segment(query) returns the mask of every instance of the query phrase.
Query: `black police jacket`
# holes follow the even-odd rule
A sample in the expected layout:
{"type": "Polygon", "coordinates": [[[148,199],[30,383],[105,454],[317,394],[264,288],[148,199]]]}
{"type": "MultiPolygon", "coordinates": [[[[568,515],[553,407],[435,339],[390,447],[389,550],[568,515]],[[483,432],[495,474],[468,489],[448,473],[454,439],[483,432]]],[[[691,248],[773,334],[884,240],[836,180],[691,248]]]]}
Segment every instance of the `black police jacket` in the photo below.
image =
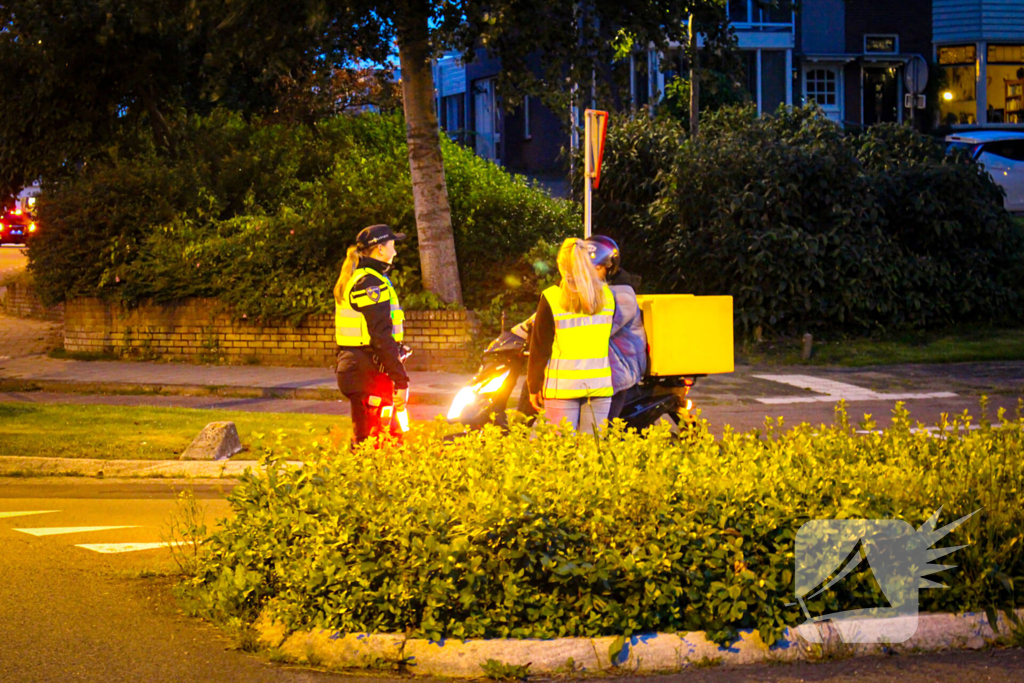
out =
{"type": "MultiPolygon", "coordinates": [[[[397,389],[406,389],[409,384],[408,375],[400,358],[401,347],[393,338],[390,301],[384,301],[369,305],[352,307],[365,317],[371,342],[370,347],[337,347],[337,371],[340,388],[345,395],[356,393],[374,393],[370,390],[378,386],[382,368],[397,389]]],[[[391,269],[391,265],[373,258],[361,257],[357,269],[369,268],[385,276],[391,269]]],[[[378,279],[370,275],[365,275],[354,284],[351,291],[355,296],[366,289],[380,284],[378,279]]]]}

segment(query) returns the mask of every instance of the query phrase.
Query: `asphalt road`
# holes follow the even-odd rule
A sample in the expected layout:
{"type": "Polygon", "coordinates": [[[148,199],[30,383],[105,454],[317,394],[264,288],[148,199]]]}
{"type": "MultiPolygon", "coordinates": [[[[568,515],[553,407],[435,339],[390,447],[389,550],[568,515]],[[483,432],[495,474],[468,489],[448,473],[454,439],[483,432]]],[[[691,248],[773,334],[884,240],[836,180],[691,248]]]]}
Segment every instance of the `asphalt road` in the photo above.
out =
{"type": "Polygon", "coordinates": [[[0,281],[6,275],[13,274],[17,271],[23,269],[27,263],[26,251],[24,247],[7,244],[0,246],[0,281]]]}
{"type": "MultiPolygon", "coordinates": [[[[182,485],[167,482],[132,484],[67,480],[0,480],[0,681],[8,683],[145,681],[149,683],[200,681],[246,682],[274,681],[295,682],[339,680],[337,676],[304,669],[287,668],[235,649],[233,641],[217,628],[181,614],[170,592],[174,579],[165,575],[176,566],[167,548],[106,555],[75,546],[82,543],[159,542],[176,505],[175,493],[182,485]],[[138,524],[138,528],[82,532],[36,537],[14,529],[25,528],[138,524]],[[56,510],[45,514],[5,517],[3,512],[56,510]],[[141,578],[145,572],[159,575],[155,578],[141,578]]],[[[205,485],[197,492],[211,518],[228,510],[217,485],[205,485]]]]}
{"type": "MultiPolygon", "coordinates": [[[[76,544],[159,543],[166,540],[167,523],[176,510],[175,495],[185,484],[165,481],[126,482],[73,479],[0,479],[0,681],[6,683],[147,681],[151,682],[218,681],[229,682],[379,681],[400,680],[335,674],[269,663],[264,657],[240,652],[227,634],[203,621],[183,615],[171,595],[173,559],[167,548],[109,554],[94,552],[76,544]],[[130,525],[134,528],[84,531],[37,536],[22,531],[70,527],[130,525]],[[50,511],[39,514],[11,516],[4,513],[50,511]]],[[[1024,681],[1024,650],[1012,649],[983,652],[955,652],[736,669],[698,669],[682,675],[644,678],[659,683],[791,682],[806,681],[845,683],[898,680],[902,683],[997,681],[1024,681]]],[[[192,484],[210,522],[227,512],[223,482],[192,484]]],[[[618,682],[631,678],[601,678],[618,682]]]]}

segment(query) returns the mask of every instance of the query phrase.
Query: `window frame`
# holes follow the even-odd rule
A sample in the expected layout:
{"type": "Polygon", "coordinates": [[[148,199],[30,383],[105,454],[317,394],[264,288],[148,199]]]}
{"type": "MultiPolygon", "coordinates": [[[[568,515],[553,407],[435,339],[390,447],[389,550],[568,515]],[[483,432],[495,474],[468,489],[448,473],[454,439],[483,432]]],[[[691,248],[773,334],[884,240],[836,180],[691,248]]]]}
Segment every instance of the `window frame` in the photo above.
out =
{"type": "Polygon", "coordinates": [[[803,94],[805,102],[809,102],[813,98],[810,86],[812,82],[816,85],[813,94],[814,101],[824,110],[831,111],[837,111],[841,108],[840,99],[840,85],[839,68],[834,66],[810,65],[804,69],[803,80],[803,94]],[[830,94],[827,89],[818,90],[817,84],[825,85],[829,82],[828,78],[820,79],[811,77],[814,72],[823,72],[830,75],[834,87],[831,93],[834,101],[830,104],[819,101],[816,96],[821,95],[826,97],[830,94]]]}

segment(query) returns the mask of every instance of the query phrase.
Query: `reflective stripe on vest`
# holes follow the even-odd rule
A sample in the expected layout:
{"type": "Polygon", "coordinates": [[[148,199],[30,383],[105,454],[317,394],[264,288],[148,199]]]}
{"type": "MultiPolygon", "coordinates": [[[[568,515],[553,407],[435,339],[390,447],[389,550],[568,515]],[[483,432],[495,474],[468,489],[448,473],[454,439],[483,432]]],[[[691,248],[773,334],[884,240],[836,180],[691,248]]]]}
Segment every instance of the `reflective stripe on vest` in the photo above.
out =
{"type": "Polygon", "coordinates": [[[557,286],[546,289],[543,294],[551,308],[555,324],[555,337],[552,348],[552,355],[545,369],[544,397],[552,399],[569,399],[589,397],[608,397],[613,395],[610,363],[608,355],[608,347],[614,311],[614,297],[607,286],[603,287],[604,307],[594,315],[567,311],[561,307],[561,289],[557,286]]]}
{"type": "Polygon", "coordinates": [[[365,317],[362,313],[354,309],[353,306],[367,306],[386,301],[390,302],[390,314],[392,325],[392,335],[398,343],[404,339],[404,313],[401,308],[396,291],[388,278],[373,269],[363,268],[355,271],[344,289],[341,305],[336,302],[336,343],[341,346],[358,347],[370,345],[370,337],[365,317]],[[380,285],[353,291],[354,285],[367,274],[380,280],[380,285]]]}

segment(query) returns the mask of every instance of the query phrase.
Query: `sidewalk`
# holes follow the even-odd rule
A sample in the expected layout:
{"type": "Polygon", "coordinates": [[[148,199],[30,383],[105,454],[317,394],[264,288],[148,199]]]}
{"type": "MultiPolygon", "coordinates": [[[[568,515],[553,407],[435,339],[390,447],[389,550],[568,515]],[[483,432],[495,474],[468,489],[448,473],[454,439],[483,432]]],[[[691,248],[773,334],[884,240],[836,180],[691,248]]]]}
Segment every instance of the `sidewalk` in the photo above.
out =
{"type": "MultiPolygon", "coordinates": [[[[39,355],[0,359],[0,386],[7,390],[34,388],[49,391],[67,391],[81,393],[149,393],[179,395],[210,395],[245,398],[273,398],[335,400],[341,397],[331,368],[212,365],[198,365],[183,363],[120,361],[79,361],[55,359],[39,355]]],[[[413,371],[410,375],[411,382],[410,403],[438,405],[447,403],[469,379],[469,375],[413,371]]]]}

